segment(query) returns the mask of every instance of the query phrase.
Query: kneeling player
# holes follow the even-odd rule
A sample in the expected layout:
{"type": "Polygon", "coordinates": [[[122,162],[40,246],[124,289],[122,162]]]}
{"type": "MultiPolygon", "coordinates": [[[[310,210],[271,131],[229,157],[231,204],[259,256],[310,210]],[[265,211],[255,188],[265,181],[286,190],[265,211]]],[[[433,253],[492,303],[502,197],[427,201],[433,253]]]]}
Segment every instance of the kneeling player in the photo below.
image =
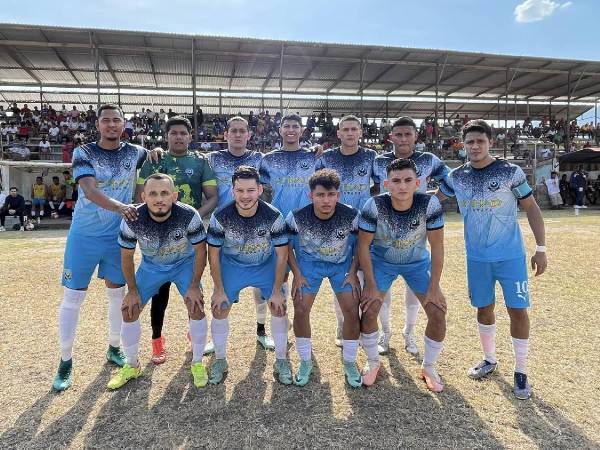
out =
{"type": "Polygon", "coordinates": [[[292,384],[292,377],[287,356],[288,321],[284,296],[282,292],[282,285],[286,270],[288,241],[284,218],[278,210],[259,199],[263,191],[256,168],[241,165],[237,168],[232,177],[233,201],[212,214],[208,230],[209,260],[214,289],[211,301],[213,316],[211,331],[216,358],[211,367],[209,382],[214,385],[220,383],[228,369],[226,357],[226,348],[229,331],[228,315],[233,304],[239,301],[239,292],[246,287],[260,288],[263,301],[268,301],[271,313],[271,327],[275,348],[276,363],[274,368],[280,382],[284,384],[292,384]]]}
{"type": "Polygon", "coordinates": [[[428,319],[424,340],[425,350],[421,372],[421,376],[431,391],[442,392],[443,386],[435,368],[436,363],[443,346],[446,329],[446,302],[439,285],[443,266],[444,253],[443,246],[443,210],[437,198],[426,194],[418,193],[419,181],[415,164],[412,160],[398,159],[388,164],[385,185],[388,192],[370,199],[363,208],[359,222],[359,253],[360,265],[365,277],[365,284],[361,300],[362,315],[361,324],[361,341],[367,355],[368,365],[363,371],[363,385],[373,385],[379,369],[377,319],[383,296],[400,274],[422,304],[428,319]],[[426,238],[431,246],[431,260],[426,245],[426,238]]]}
{"type": "Polygon", "coordinates": [[[204,303],[200,282],[206,263],[206,233],[200,216],[194,208],[176,201],[178,194],[171,176],[157,173],[146,178],[141,198],[145,203],[138,207],[138,219],[134,221],[122,220],[119,238],[122,268],[128,287],[128,292],[123,301],[122,311],[123,319],[121,338],[127,362],[107,384],[110,389],[120,388],[131,379],[139,377],[142,373],[138,357],[139,342],[141,336],[140,313],[145,305],[164,283],[174,282],[183,297],[189,314],[189,330],[192,342],[192,374],[195,387],[205,387],[208,381],[207,372],[202,363],[203,350],[206,343],[207,323],[203,309],[204,303]],[[138,270],[134,275],[134,255],[136,243],[139,243],[143,258],[138,270]]]}
{"type": "Polygon", "coordinates": [[[338,202],[340,198],[340,177],[333,169],[324,169],[316,172],[309,180],[311,204],[289,213],[286,220],[290,239],[288,261],[294,276],[292,287],[292,296],[294,303],[294,330],[296,338],[296,346],[301,362],[294,379],[296,385],[303,386],[308,383],[312,370],[310,312],[323,279],[328,278],[344,316],[343,329],[343,354],[345,377],[350,386],[357,387],[362,385],[361,376],[356,366],[360,329],[359,309],[360,293],[360,286],[356,275],[358,263],[357,258],[353,258],[358,228],[358,210],[338,202]]]}

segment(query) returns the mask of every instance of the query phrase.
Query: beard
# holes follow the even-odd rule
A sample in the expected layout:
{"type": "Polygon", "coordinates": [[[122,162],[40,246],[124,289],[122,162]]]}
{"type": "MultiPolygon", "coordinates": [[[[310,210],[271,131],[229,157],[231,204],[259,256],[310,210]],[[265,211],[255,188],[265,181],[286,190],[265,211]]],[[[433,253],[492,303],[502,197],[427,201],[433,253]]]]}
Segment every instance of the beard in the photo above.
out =
{"type": "Polygon", "coordinates": [[[150,209],[149,210],[152,216],[159,218],[161,218],[166,216],[170,214],[172,208],[168,208],[168,209],[161,211],[154,211],[150,209]]]}

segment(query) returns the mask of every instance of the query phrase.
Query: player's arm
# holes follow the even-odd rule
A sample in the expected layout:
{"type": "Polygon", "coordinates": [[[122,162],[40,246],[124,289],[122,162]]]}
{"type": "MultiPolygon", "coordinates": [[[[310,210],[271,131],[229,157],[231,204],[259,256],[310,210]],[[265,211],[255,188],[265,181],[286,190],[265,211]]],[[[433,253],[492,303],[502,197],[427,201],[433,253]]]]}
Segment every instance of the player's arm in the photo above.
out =
{"type": "Polygon", "coordinates": [[[208,247],[208,259],[210,267],[210,272],[213,283],[213,293],[211,299],[211,308],[213,312],[221,308],[222,303],[228,304],[228,300],[226,296],[222,279],[221,265],[220,262],[220,255],[221,247],[216,247],[209,244],[208,247]]]}
{"type": "Polygon", "coordinates": [[[342,285],[343,286],[349,284],[352,288],[352,293],[355,299],[360,299],[361,293],[361,288],[357,273],[359,266],[358,247],[356,247],[352,258],[352,262],[348,273],[342,285]]]}
{"type": "Polygon", "coordinates": [[[137,211],[135,207],[131,205],[127,205],[120,202],[107,196],[97,188],[96,182],[96,178],[92,176],[85,176],[78,180],[79,185],[83,190],[87,199],[88,199],[97,205],[102,208],[119,214],[128,220],[132,221],[137,219],[137,211]]]}
{"type": "Polygon", "coordinates": [[[360,268],[363,271],[365,283],[361,298],[361,305],[364,312],[375,302],[380,300],[376,285],[370,251],[370,247],[374,237],[374,233],[362,230],[359,230],[358,245],[358,255],[360,268]]]}
{"type": "Polygon", "coordinates": [[[271,298],[268,300],[272,307],[278,314],[285,314],[285,299],[281,291],[283,282],[284,282],[288,259],[288,246],[286,245],[275,246],[276,259],[275,278],[272,290],[271,298]]]}
{"type": "Polygon", "coordinates": [[[123,314],[130,319],[139,316],[141,308],[141,299],[137,287],[135,276],[135,271],[134,258],[135,248],[132,249],[121,247],[121,264],[122,270],[128,289],[127,293],[123,300],[122,308],[123,314]]]}
{"type": "MultiPolygon", "coordinates": [[[[541,211],[533,195],[530,195],[523,199],[519,200],[520,207],[526,212],[528,221],[535,238],[537,247],[545,247],[545,227],[541,211]]],[[[536,270],[535,276],[541,275],[547,269],[547,258],[545,250],[538,252],[536,248],[536,252],[531,259],[531,265],[532,269],[536,270]]]]}
{"type": "Polygon", "coordinates": [[[206,262],[207,252],[205,239],[203,241],[193,245],[195,255],[194,256],[194,263],[191,282],[189,287],[184,296],[184,302],[189,305],[191,313],[193,313],[197,310],[202,311],[204,306],[204,299],[202,291],[200,288],[201,279],[206,266],[206,262]]]}
{"type": "Polygon", "coordinates": [[[198,213],[203,217],[211,214],[216,207],[218,203],[218,193],[216,184],[214,185],[203,185],[202,189],[205,199],[205,201],[198,210],[198,213]]]}
{"type": "Polygon", "coordinates": [[[441,291],[440,283],[444,262],[444,237],[443,228],[436,229],[427,231],[427,237],[431,251],[431,271],[430,282],[423,307],[428,303],[432,303],[443,311],[445,312],[447,309],[446,301],[441,291]]]}
{"type": "Polygon", "coordinates": [[[310,287],[302,274],[293,249],[293,244],[291,241],[288,245],[288,264],[293,275],[293,281],[291,291],[291,295],[294,300],[297,294],[301,296],[302,294],[302,286],[310,287]]]}

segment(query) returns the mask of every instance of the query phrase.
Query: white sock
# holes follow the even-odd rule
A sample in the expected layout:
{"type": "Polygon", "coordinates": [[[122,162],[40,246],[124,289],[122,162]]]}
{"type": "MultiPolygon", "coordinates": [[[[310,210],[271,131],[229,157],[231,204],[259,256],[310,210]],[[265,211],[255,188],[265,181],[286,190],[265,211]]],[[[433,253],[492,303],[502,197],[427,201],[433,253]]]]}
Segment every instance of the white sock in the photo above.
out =
{"type": "Polygon", "coordinates": [[[61,356],[62,361],[69,361],[72,357],[72,351],[80,312],[80,308],[86,296],[86,291],[75,290],[65,287],[63,300],[59,309],[59,337],[61,356]]]}
{"type": "Polygon", "coordinates": [[[382,330],[384,334],[391,334],[391,323],[390,319],[391,311],[391,287],[385,294],[383,300],[379,313],[379,322],[380,320],[382,330]]]}
{"type": "Polygon", "coordinates": [[[133,367],[137,367],[139,364],[138,360],[139,344],[141,336],[141,325],[139,319],[133,322],[123,322],[121,330],[121,338],[123,345],[123,351],[126,357],[126,363],[133,367]]]}
{"type": "Polygon", "coordinates": [[[440,342],[432,340],[432,339],[424,335],[424,355],[422,363],[422,367],[431,366],[435,366],[436,363],[443,348],[443,341],[440,342]]]}
{"type": "Polygon", "coordinates": [[[408,335],[413,333],[417,320],[420,307],[420,303],[418,299],[412,290],[406,285],[405,296],[405,321],[404,334],[408,335]]]}
{"type": "Polygon", "coordinates": [[[343,339],[343,360],[347,362],[356,362],[359,344],[359,340],[351,340],[343,339]]]}
{"type": "Polygon", "coordinates": [[[478,322],[478,326],[481,344],[484,355],[484,359],[491,363],[497,363],[496,354],[495,336],[496,332],[496,324],[487,325],[479,323],[478,322]]]}
{"type": "Polygon", "coordinates": [[[311,338],[304,338],[296,337],[296,347],[299,357],[303,361],[310,361],[311,359],[312,351],[311,338]]]}
{"type": "Polygon", "coordinates": [[[227,342],[229,331],[229,323],[228,318],[222,319],[217,319],[213,318],[211,322],[211,333],[213,342],[215,349],[215,357],[218,359],[226,359],[226,352],[227,342]]]}
{"type": "Polygon", "coordinates": [[[366,354],[370,369],[371,368],[378,367],[380,359],[378,349],[378,339],[379,335],[378,331],[366,334],[362,332],[360,338],[364,350],[366,354]]]}
{"type": "Polygon", "coordinates": [[[291,298],[291,288],[288,282],[284,282],[282,285],[283,295],[284,293],[284,298],[287,300],[291,298]]]}
{"type": "Polygon", "coordinates": [[[515,362],[514,371],[522,373],[527,374],[528,351],[529,347],[529,339],[519,339],[513,337],[512,339],[515,362]]]}
{"type": "Polygon", "coordinates": [[[60,210],[65,206],[65,202],[63,200],[59,205],[58,209],[60,210]]]}
{"type": "Polygon", "coordinates": [[[56,209],[54,207],[54,202],[50,201],[49,200],[49,205],[52,210],[56,209]]]}
{"type": "Polygon", "coordinates": [[[189,328],[192,345],[192,364],[202,361],[203,352],[206,345],[207,337],[207,333],[208,329],[206,317],[200,320],[189,319],[189,328]]]}
{"type": "Polygon", "coordinates": [[[40,217],[43,217],[44,215],[44,211],[42,208],[39,213],[40,217]]]}
{"type": "Polygon", "coordinates": [[[118,347],[120,344],[120,335],[122,323],[122,313],[121,309],[126,292],[125,291],[125,286],[118,288],[106,288],[106,291],[108,299],[108,315],[109,337],[109,344],[114,347],[118,347]]]}
{"type": "Polygon", "coordinates": [[[258,324],[264,325],[266,322],[267,311],[268,307],[267,302],[264,302],[261,297],[261,291],[258,289],[253,289],[253,293],[255,302],[256,310],[256,320],[258,324]]]}
{"type": "Polygon", "coordinates": [[[344,335],[343,334],[343,328],[344,318],[343,313],[339,304],[339,302],[337,298],[334,293],[334,300],[333,298],[334,308],[335,312],[337,321],[337,334],[340,336],[344,335]]]}
{"type": "Polygon", "coordinates": [[[288,319],[287,314],[282,317],[271,316],[271,331],[275,347],[275,355],[276,359],[286,359],[287,355],[288,329],[288,319]]]}

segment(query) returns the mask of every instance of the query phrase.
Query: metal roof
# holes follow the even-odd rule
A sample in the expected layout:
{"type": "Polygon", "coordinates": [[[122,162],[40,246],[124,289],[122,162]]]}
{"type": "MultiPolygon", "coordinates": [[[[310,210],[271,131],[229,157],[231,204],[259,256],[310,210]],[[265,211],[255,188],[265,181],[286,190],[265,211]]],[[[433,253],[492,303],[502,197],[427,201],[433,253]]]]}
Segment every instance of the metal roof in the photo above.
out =
{"type": "MultiPolygon", "coordinates": [[[[429,49],[269,40],[241,38],[10,24],[0,24],[0,85],[40,87],[50,103],[72,103],[72,98],[64,88],[97,88],[99,75],[99,87],[113,90],[102,95],[102,99],[115,96],[120,90],[135,89],[181,91],[180,97],[164,94],[154,96],[153,103],[142,103],[147,99],[131,94],[120,100],[126,110],[154,107],[187,106],[191,112],[192,52],[194,57],[196,90],[201,93],[197,102],[208,112],[219,112],[219,104],[203,93],[252,93],[279,94],[281,84],[286,110],[308,113],[328,107],[332,112],[358,112],[361,104],[357,99],[322,100],[318,97],[363,96],[363,113],[373,115],[383,113],[387,108],[390,118],[400,113],[422,117],[432,114],[437,87],[438,110],[441,117],[445,99],[467,99],[460,103],[446,103],[446,113],[457,110],[461,113],[494,119],[507,117],[511,120],[529,115],[533,117],[549,113],[548,105],[536,105],[532,102],[576,102],[570,108],[570,116],[575,117],[588,109],[600,94],[600,62],[536,57],[500,55],[429,49]],[[48,95],[47,87],[63,88],[63,94],[48,95]],[[316,96],[307,102],[289,96],[295,94],[316,96]],[[399,96],[415,98],[403,103],[399,96]]],[[[225,96],[221,101],[221,110],[239,109],[243,112],[262,109],[263,100],[249,97],[241,105],[239,99],[225,96]]],[[[0,100],[20,102],[35,96],[38,103],[41,95],[0,89],[0,100]]],[[[552,106],[552,114],[558,117],[566,115],[566,105],[552,106]]],[[[273,109],[279,109],[279,102],[264,100],[273,109]]],[[[81,95],[81,103],[93,103],[87,99],[95,94],[81,95]]]]}

